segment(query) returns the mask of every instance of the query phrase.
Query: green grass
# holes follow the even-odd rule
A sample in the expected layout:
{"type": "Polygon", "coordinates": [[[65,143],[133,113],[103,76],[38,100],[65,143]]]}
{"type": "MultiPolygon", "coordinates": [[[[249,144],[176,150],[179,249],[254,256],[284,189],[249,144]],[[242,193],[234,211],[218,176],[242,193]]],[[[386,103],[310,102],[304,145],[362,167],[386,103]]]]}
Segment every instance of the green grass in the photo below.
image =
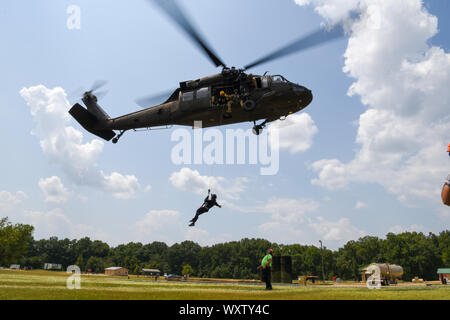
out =
{"type": "Polygon", "coordinates": [[[433,299],[450,300],[450,287],[391,287],[378,290],[370,290],[364,287],[358,288],[307,287],[283,286],[274,285],[274,291],[265,291],[264,286],[254,285],[214,284],[208,283],[204,284],[188,282],[169,282],[163,281],[155,282],[148,279],[131,277],[131,279],[114,277],[98,276],[81,276],[81,290],[70,290],[65,287],[68,274],[61,272],[52,272],[39,270],[33,271],[20,271],[0,270],[0,299],[28,299],[37,300],[46,299],[57,300],[62,299],[66,300],[101,299],[118,299],[122,300],[131,299],[194,300],[198,299],[205,300],[258,300],[262,299],[301,300],[399,300],[409,299],[420,300],[433,299]]]}

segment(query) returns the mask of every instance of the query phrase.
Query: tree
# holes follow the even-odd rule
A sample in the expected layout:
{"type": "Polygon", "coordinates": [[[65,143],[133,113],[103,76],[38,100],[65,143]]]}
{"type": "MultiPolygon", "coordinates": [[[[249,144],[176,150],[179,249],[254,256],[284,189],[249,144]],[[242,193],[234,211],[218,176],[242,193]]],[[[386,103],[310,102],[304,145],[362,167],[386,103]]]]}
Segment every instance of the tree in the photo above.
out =
{"type": "Polygon", "coordinates": [[[84,265],[84,259],[82,254],[80,254],[77,259],[75,263],[75,265],[77,265],[80,269],[81,271],[85,270],[84,265]]]}
{"type": "Polygon", "coordinates": [[[190,265],[188,264],[184,266],[182,270],[182,274],[183,276],[193,274],[194,272],[194,271],[190,265]]]}
{"type": "Polygon", "coordinates": [[[446,231],[441,232],[437,238],[438,240],[439,253],[441,257],[441,265],[444,266],[450,266],[450,231],[446,229],[446,231]]]}
{"type": "Polygon", "coordinates": [[[95,273],[103,273],[105,268],[103,260],[101,258],[92,256],[87,261],[86,265],[86,269],[90,269],[95,273]]]}
{"type": "Polygon", "coordinates": [[[30,225],[22,224],[16,224],[14,225],[9,222],[7,217],[0,219],[0,265],[7,265],[18,262],[25,256],[28,246],[33,242],[32,234],[34,227],[30,225]]]}

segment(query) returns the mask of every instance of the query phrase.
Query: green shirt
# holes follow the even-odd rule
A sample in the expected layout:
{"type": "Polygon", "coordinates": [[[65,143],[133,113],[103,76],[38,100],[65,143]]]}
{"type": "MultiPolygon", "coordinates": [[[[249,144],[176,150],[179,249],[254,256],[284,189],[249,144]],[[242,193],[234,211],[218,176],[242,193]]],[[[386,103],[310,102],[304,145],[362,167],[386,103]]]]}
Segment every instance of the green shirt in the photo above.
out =
{"type": "Polygon", "coordinates": [[[262,259],[261,265],[264,267],[269,263],[269,267],[272,267],[272,261],[269,262],[271,263],[267,262],[272,259],[272,255],[268,254],[262,259]]]}

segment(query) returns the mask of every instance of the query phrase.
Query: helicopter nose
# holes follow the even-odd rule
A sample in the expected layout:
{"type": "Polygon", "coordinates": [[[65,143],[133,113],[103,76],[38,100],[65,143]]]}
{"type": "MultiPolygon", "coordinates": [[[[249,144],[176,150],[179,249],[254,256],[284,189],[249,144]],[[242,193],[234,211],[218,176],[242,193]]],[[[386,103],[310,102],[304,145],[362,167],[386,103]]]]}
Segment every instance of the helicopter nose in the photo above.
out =
{"type": "Polygon", "coordinates": [[[302,105],[307,106],[312,101],[313,97],[311,90],[303,86],[295,84],[293,87],[293,90],[295,94],[299,97],[302,103],[302,105]]]}

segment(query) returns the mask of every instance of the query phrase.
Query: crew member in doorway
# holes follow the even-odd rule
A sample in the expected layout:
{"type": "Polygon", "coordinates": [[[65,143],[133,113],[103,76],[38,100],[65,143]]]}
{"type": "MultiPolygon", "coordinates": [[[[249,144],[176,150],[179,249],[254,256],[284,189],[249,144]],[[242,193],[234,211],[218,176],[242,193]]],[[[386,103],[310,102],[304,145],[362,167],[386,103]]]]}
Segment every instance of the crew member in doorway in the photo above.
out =
{"type": "Polygon", "coordinates": [[[234,89],[234,93],[231,95],[230,100],[228,103],[228,108],[227,112],[231,114],[232,110],[232,105],[239,105],[243,106],[243,102],[240,96],[238,89],[234,89]]]}
{"type": "Polygon", "coordinates": [[[190,220],[191,224],[188,225],[191,226],[195,226],[195,222],[197,221],[199,216],[204,213],[209,211],[212,207],[217,206],[220,208],[223,207],[216,202],[217,196],[216,194],[210,194],[210,189],[208,189],[208,194],[204,201],[204,202],[200,208],[198,209],[194,218],[190,220]]]}

